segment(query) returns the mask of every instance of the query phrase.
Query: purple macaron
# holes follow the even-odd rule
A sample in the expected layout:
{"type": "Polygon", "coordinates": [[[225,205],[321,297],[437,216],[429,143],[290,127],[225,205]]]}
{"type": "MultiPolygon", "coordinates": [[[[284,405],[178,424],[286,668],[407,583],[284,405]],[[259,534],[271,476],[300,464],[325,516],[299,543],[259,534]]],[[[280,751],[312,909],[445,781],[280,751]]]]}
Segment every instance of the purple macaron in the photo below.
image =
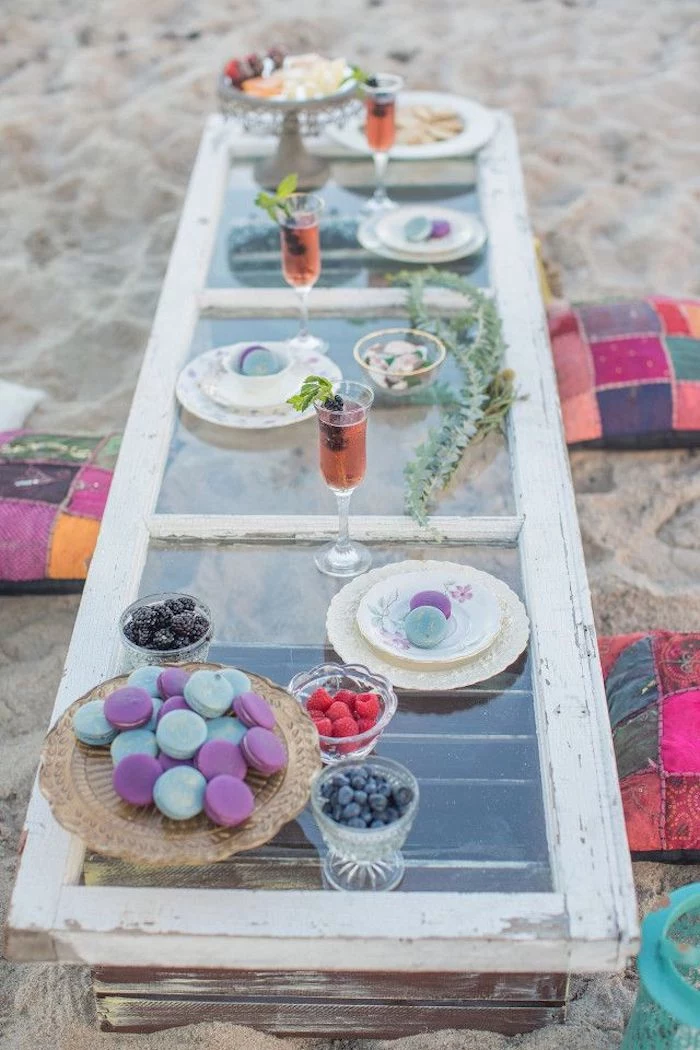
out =
{"type": "Polygon", "coordinates": [[[255,803],[253,793],[247,784],[242,780],[232,776],[223,774],[215,777],[207,783],[204,799],[204,808],[206,814],[213,823],[220,825],[234,827],[245,821],[253,812],[255,803]]]}
{"type": "Polygon", "coordinates": [[[116,690],[105,700],[104,715],[113,726],[120,729],[133,729],[144,725],[151,719],[153,712],[153,705],[151,696],[146,690],[139,687],[127,686],[116,690]]]}
{"type": "Polygon", "coordinates": [[[143,806],[152,804],[154,786],[162,771],[159,761],[150,755],[139,753],[134,753],[124,756],[114,769],[112,779],[114,790],[124,802],[137,806],[143,806]]]}
{"type": "Polygon", "coordinates": [[[240,746],[244,758],[248,765],[264,775],[270,775],[285,767],[287,763],[287,756],[284,746],[274,733],[260,727],[255,727],[250,729],[242,740],[240,746]]]}
{"type": "Polygon", "coordinates": [[[157,715],[157,723],[160,722],[161,718],[172,711],[179,710],[190,710],[189,706],[186,702],[183,696],[177,695],[165,700],[157,715]]]}
{"type": "Polygon", "coordinates": [[[238,745],[228,740],[222,739],[212,739],[204,743],[195,756],[195,766],[205,777],[208,781],[219,775],[226,774],[240,779],[244,778],[247,772],[247,765],[238,745]]]}
{"type": "Polygon", "coordinates": [[[248,727],[261,727],[267,730],[272,730],[276,724],[276,718],[272,709],[265,699],[258,694],[249,691],[241,693],[233,702],[233,707],[236,715],[242,723],[248,727]]]}
{"type": "Polygon", "coordinates": [[[159,675],[157,681],[157,686],[161,697],[165,700],[175,696],[182,696],[185,685],[192,673],[187,671],[179,667],[166,667],[159,675]]]}
{"type": "Polygon", "coordinates": [[[437,608],[444,615],[446,619],[450,619],[452,608],[450,600],[443,592],[430,590],[427,590],[415,593],[409,603],[411,611],[418,607],[427,606],[431,606],[437,608]]]}

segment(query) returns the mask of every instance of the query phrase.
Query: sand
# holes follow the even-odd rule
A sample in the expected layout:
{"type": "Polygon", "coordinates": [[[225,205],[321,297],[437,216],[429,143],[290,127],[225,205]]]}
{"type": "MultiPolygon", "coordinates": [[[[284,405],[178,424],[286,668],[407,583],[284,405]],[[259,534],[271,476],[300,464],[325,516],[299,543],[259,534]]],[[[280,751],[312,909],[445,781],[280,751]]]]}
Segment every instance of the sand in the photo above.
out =
{"type": "MultiPolygon", "coordinates": [[[[513,112],[518,125],[533,221],[572,298],[623,293],[700,293],[700,147],[698,138],[700,34],[696,0],[497,0],[492,4],[397,0],[266,0],[100,0],[3,0],[0,15],[0,272],[4,294],[0,308],[0,371],[4,378],[47,389],[49,396],[31,420],[34,426],[97,432],[124,424],[204,114],[212,108],[212,75],[229,55],[284,39],[292,49],[315,48],[405,73],[411,86],[460,91],[513,112]]],[[[700,624],[700,455],[678,451],[647,454],[577,453],[572,462],[598,628],[610,632],[659,627],[691,630],[700,624]]],[[[26,802],[78,603],[77,597],[3,599],[0,611],[0,910],[6,905],[26,802]]],[[[97,1034],[86,974],[78,969],[2,964],[3,1050],[94,1050],[99,1047],[170,1048],[172,1033],[142,1038],[97,1034]]],[[[576,981],[567,1026],[511,1040],[483,1033],[447,1033],[404,1040],[404,1050],[499,1050],[516,1046],[546,1050],[609,1050],[617,1046],[636,989],[633,970],[624,975],[576,981]]],[[[177,1045],[192,1050],[269,1050],[279,1044],[272,1038],[220,1024],[177,1031],[177,1045]]],[[[669,888],[700,877],[699,869],[635,865],[642,909],[669,888]]]]}

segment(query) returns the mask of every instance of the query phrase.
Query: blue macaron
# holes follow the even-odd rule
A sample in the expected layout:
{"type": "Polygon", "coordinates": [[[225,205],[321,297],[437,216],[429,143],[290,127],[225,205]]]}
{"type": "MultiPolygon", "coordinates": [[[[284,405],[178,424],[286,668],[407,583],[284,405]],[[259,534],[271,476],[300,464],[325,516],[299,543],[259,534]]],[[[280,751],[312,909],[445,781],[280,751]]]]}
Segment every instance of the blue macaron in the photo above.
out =
{"type": "Polygon", "coordinates": [[[110,749],[112,760],[115,765],[128,754],[146,754],[156,757],[158,753],[158,747],[155,734],[156,733],[144,727],[121,732],[112,742],[110,749]]]}
{"type": "Polygon", "coordinates": [[[156,733],[155,732],[157,724],[157,717],[159,712],[163,705],[164,701],[159,698],[154,697],[152,700],[153,708],[153,713],[148,723],[143,727],[156,733]]]}
{"type": "Polygon", "coordinates": [[[225,668],[220,672],[234,688],[234,698],[244,692],[252,691],[252,684],[250,678],[243,672],[236,668],[225,668]]]}
{"type": "Polygon", "coordinates": [[[443,612],[433,606],[425,605],[414,608],[404,619],[404,627],[408,641],[415,646],[423,649],[434,648],[444,639],[448,632],[448,621],[443,612]]]}
{"type": "Polygon", "coordinates": [[[75,735],[80,742],[90,746],[103,746],[111,744],[120,731],[106,719],[104,712],[104,700],[93,700],[83,705],[74,712],[73,719],[73,727],[75,735]]]}
{"type": "Polygon", "coordinates": [[[126,685],[135,686],[145,689],[152,697],[159,697],[158,680],[159,675],[163,672],[164,668],[160,666],[149,665],[145,665],[135,669],[128,677],[126,685]]]}
{"type": "Polygon", "coordinates": [[[159,748],[169,756],[176,759],[188,759],[192,757],[205,741],[207,737],[207,730],[205,720],[193,711],[175,710],[164,715],[157,724],[156,738],[159,748]]]}
{"type": "Polygon", "coordinates": [[[200,670],[193,673],[184,686],[184,697],[190,708],[204,718],[213,718],[223,715],[231,706],[235,694],[234,686],[220,671],[200,670]]]}
{"type": "Polygon", "coordinates": [[[220,739],[224,739],[236,744],[238,744],[247,731],[247,727],[236,718],[227,716],[223,716],[207,721],[207,740],[220,739]]]}
{"type": "Polygon", "coordinates": [[[153,799],[156,806],[163,815],[174,820],[188,820],[202,812],[207,781],[199,771],[192,767],[179,766],[168,770],[160,775],[156,781],[153,791],[153,799]]]}

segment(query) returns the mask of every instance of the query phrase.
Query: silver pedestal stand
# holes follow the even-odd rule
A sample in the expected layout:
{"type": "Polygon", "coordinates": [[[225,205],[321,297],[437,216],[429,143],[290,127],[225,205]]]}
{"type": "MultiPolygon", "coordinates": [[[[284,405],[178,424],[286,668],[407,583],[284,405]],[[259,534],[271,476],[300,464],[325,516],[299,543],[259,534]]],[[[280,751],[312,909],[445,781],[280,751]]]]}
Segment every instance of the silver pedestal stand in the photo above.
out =
{"type": "Polygon", "coordinates": [[[299,189],[311,189],[321,187],[328,177],[330,166],[325,159],[309,154],[304,145],[302,135],[316,136],[328,124],[343,124],[360,109],[361,104],[357,97],[356,86],[353,81],[331,95],[309,100],[263,99],[248,95],[233,86],[222,76],[217,85],[222,114],[240,120],[244,130],[255,134],[280,136],[276,154],[257,163],[255,170],[256,179],[264,188],[273,188],[288,174],[295,172],[299,175],[299,189]]]}

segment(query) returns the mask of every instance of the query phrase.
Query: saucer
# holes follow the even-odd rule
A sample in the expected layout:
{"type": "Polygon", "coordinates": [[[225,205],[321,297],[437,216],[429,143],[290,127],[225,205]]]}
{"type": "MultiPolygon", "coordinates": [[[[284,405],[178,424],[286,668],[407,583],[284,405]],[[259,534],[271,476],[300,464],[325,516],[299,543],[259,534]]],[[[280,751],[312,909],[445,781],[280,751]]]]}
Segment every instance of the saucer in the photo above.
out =
{"type": "Polygon", "coordinates": [[[379,581],[362,597],[357,610],[357,624],[364,638],[375,648],[400,661],[417,665],[446,665],[459,663],[481,652],[491,644],[501,628],[501,612],[497,598],[485,583],[478,579],[468,567],[449,566],[443,570],[419,571],[379,581]],[[406,635],[404,621],[410,609],[410,600],[418,591],[438,591],[449,598],[451,606],[447,635],[436,647],[420,648],[410,643],[406,635]]]}
{"type": "Polygon", "coordinates": [[[477,253],[482,249],[487,239],[486,229],[479,219],[472,215],[465,214],[464,218],[471,224],[475,236],[464,245],[436,253],[428,254],[417,251],[404,251],[392,248],[382,241],[377,232],[377,225],[381,218],[369,218],[360,224],[357,231],[357,238],[362,247],[374,254],[393,261],[415,263],[424,265],[428,263],[436,264],[453,262],[477,253]]]}
{"type": "MultiPolygon", "coordinates": [[[[304,412],[299,412],[283,401],[270,407],[225,406],[212,399],[203,389],[211,375],[216,373],[230,353],[230,347],[219,347],[201,354],[186,365],[179,375],[175,390],[176,396],[183,408],[200,420],[231,429],[267,429],[292,425],[316,416],[313,405],[304,412]]],[[[339,382],[343,376],[337,365],[324,354],[308,352],[296,357],[298,386],[305,375],[314,374],[327,378],[333,383],[339,382]]]]}
{"type": "Polygon", "coordinates": [[[472,244],[478,239],[479,231],[472,215],[452,209],[428,204],[399,207],[382,215],[377,220],[375,228],[378,239],[389,249],[409,254],[421,255],[432,259],[460,249],[473,249],[472,244]],[[406,238],[404,230],[407,223],[414,218],[425,219],[430,222],[448,222],[451,228],[450,233],[443,237],[417,241],[411,241],[406,238]]]}

